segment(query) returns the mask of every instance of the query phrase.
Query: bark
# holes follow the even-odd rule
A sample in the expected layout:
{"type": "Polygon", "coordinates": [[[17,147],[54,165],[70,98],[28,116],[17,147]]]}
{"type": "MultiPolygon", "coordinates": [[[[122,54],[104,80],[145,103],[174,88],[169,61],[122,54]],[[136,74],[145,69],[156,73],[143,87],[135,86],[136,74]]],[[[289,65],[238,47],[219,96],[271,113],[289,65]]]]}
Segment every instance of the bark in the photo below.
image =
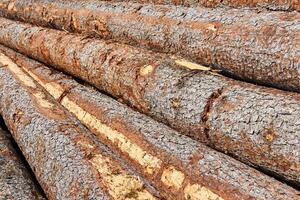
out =
{"type": "Polygon", "coordinates": [[[119,153],[126,160],[138,169],[140,174],[149,179],[161,188],[167,188],[164,190],[177,194],[177,199],[185,199],[184,197],[190,197],[186,199],[282,199],[291,199],[296,198],[299,193],[269,177],[221,153],[217,152],[202,144],[182,135],[166,126],[157,122],[150,118],[133,110],[122,104],[88,86],[81,85],[70,78],[40,63],[30,59],[7,48],[0,46],[0,52],[4,53],[20,66],[55,98],[71,112],[87,127],[95,134],[98,139],[119,153]],[[124,147],[124,143],[131,147],[130,149],[124,147]],[[122,138],[116,141],[115,137],[122,138]],[[171,177],[177,177],[173,180],[171,177]],[[195,188],[195,190],[188,189],[195,188]]]}
{"type": "Polygon", "coordinates": [[[145,187],[143,183],[125,163],[116,156],[104,145],[98,142],[92,137],[91,133],[76,120],[29,76],[9,59],[1,53],[0,60],[0,87],[1,91],[0,100],[0,111],[7,125],[35,174],[44,191],[49,199],[128,199],[132,198],[137,199],[156,199],[145,187]]]}
{"type": "Polygon", "coordinates": [[[126,3],[92,2],[86,1],[71,2],[65,1],[35,0],[31,1],[17,0],[19,1],[7,1],[0,4],[2,15],[14,19],[21,20],[35,24],[103,38],[146,48],[156,51],[181,55],[196,62],[222,71],[222,73],[239,79],[288,90],[300,92],[300,77],[299,73],[300,65],[300,12],[273,12],[242,9],[232,9],[220,8],[216,9],[200,8],[189,8],[170,6],[149,5],[126,3]]]}
{"type": "Polygon", "coordinates": [[[191,71],[179,65],[205,70],[206,68],[181,60],[169,59],[162,55],[124,45],[101,40],[89,39],[76,35],[15,22],[5,19],[0,19],[0,42],[25,54],[84,80],[130,105],[179,131],[247,163],[271,172],[280,177],[299,185],[300,176],[300,150],[299,118],[300,110],[299,95],[231,80],[207,71],[191,71]]]}
{"type": "MultiPolygon", "coordinates": [[[[222,7],[239,8],[245,7],[252,8],[262,8],[275,11],[294,11],[292,10],[300,11],[300,1],[296,0],[284,0],[286,1],[278,0],[245,0],[247,1],[241,0],[126,0],[126,2],[145,3],[163,4],[168,5],[194,6],[202,6],[212,8],[222,7]]],[[[124,2],[124,0],[108,0],[106,1],[115,2],[124,2]]],[[[96,2],[95,0],[91,0],[91,2],[96,2]]]]}
{"type": "Polygon", "coordinates": [[[21,160],[14,148],[10,134],[0,129],[0,199],[28,200],[41,200],[45,199],[40,191],[37,187],[26,166],[21,160]]]}

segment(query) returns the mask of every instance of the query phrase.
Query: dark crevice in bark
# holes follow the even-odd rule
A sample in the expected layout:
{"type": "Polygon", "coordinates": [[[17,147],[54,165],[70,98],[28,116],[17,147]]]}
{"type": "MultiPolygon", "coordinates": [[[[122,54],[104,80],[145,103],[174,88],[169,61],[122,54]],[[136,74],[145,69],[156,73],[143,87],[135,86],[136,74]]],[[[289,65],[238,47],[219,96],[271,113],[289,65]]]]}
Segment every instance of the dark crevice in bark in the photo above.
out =
{"type": "Polygon", "coordinates": [[[204,133],[208,141],[208,144],[211,146],[213,146],[212,141],[211,143],[209,134],[210,130],[210,127],[207,122],[208,120],[211,109],[214,103],[222,94],[224,89],[222,88],[215,91],[214,91],[208,99],[206,104],[204,108],[204,111],[201,117],[201,119],[204,125],[204,133]]]}
{"type": "MultiPolygon", "coordinates": [[[[222,88],[212,93],[212,95],[208,98],[207,103],[204,109],[204,111],[201,118],[204,125],[204,133],[208,141],[208,146],[209,146],[217,151],[221,153],[225,153],[224,152],[219,150],[214,146],[213,142],[211,142],[209,134],[210,130],[210,126],[207,123],[211,109],[214,103],[222,94],[224,90],[224,88],[222,88]]],[[[249,166],[254,168],[262,173],[267,175],[283,183],[284,183],[293,188],[300,191],[300,186],[298,183],[290,181],[285,179],[281,176],[276,173],[269,170],[263,167],[260,167],[254,164],[251,164],[243,162],[249,166]]],[[[227,154],[232,157],[238,160],[240,160],[236,155],[228,152],[227,154]]]]}
{"type": "Polygon", "coordinates": [[[8,129],[6,125],[4,120],[3,119],[1,115],[0,117],[0,128],[4,129],[2,130],[8,131],[8,129]]]}
{"type": "Polygon", "coordinates": [[[252,80],[248,78],[245,77],[243,78],[236,76],[233,74],[229,72],[224,71],[226,70],[222,70],[218,72],[221,75],[232,80],[237,81],[248,83],[253,84],[251,85],[256,85],[260,87],[267,87],[271,89],[275,89],[287,92],[295,92],[294,90],[288,87],[277,87],[279,86],[273,83],[263,83],[259,81],[252,80]]]}
{"type": "MultiPolygon", "coordinates": [[[[83,80],[72,75],[71,74],[72,78],[78,83],[81,84],[85,84],[87,83],[83,80]]],[[[62,72],[65,74],[68,74],[64,72],[62,72]]],[[[51,68],[51,67],[50,66],[50,68],[51,68]]]]}
{"type": "MultiPolygon", "coordinates": [[[[213,143],[211,142],[209,134],[210,130],[210,126],[207,123],[211,109],[214,103],[222,94],[224,90],[224,88],[222,88],[212,93],[212,94],[208,99],[207,103],[204,109],[204,111],[201,118],[204,125],[204,133],[208,141],[208,145],[217,151],[221,153],[225,153],[222,151],[221,151],[214,147],[213,143]]],[[[295,182],[291,182],[291,181],[285,179],[279,175],[265,168],[257,166],[258,165],[253,164],[245,163],[246,164],[249,166],[254,168],[262,173],[267,175],[283,183],[284,183],[293,188],[300,191],[300,185],[295,182]]],[[[228,154],[228,155],[238,160],[240,160],[236,155],[229,153],[228,154]]]]}
{"type": "Polygon", "coordinates": [[[42,188],[37,179],[35,176],[35,175],[27,161],[22,152],[18,146],[18,145],[12,138],[11,142],[13,146],[13,147],[22,163],[24,165],[32,179],[34,184],[36,185],[37,189],[44,198],[47,198],[45,193],[42,188]]]}
{"type": "MultiPolygon", "coordinates": [[[[21,162],[25,167],[27,171],[30,176],[32,181],[35,185],[39,193],[46,199],[47,199],[46,195],[38,181],[35,175],[27,161],[23,154],[18,145],[13,138],[14,137],[10,137],[10,141],[12,145],[12,146],[21,162]]],[[[10,132],[9,131],[2,116],[0,116],[0,127],[4,130],[8,132],[10,132]]]]}
{"type": "Polygon", "coordinates": [[[85,81],[79,78],[75,77],[72,75],[71,76],[74,80],[80,84],[88,87],[92,87],[94,89],[99,91],[100,93],[105,95],[116,100],[120,99],[118,98],[120,97],[116,97],[112,95],[111,94],[97,88],[88,82],[85,81]]]}
{"type": "Polygon", "coordinates": [[[143,7],[143,5],[139,5],[139,7],[135,9],[134,13],[139,13],[139,12],[143,7]]]}
{"type": "Polygon", "coordinates": [[[61,103],[65,96],[67,96],[74,87],[75,89],[75,86],[71,87],[65,90],[58,99],[57,101],[61,104],[61,103]]]}
{"type": "MultiPolygon", "coordinates": [[[[249,164],[245,163],[249,166],[257,170],[262,173],[275,179],[299,191],[300,191],[300,187],[299,183],[288,180],[274,172],[271,171],[263,167],[258,166],[254,163],[251,164],[247,163],[249,164]]],[[[237,156],[229,152],[228,151],[228,155],[234,158],[235,159],[240,160],[237,156]]],[[[300,196],[300,193],[299,194],[300,196]]]]}
{"type": "MultiPolygon", "coordinates": [[[[269,6],[266,6],[261,9],[257,8],[252,8],[252,10],[254,10],[258,12],[264,9],[271,12],[300,12],[296,10],[295,10],[292,8],[285,9],[283,8],[273,8],[269,6]]],[[[250,7],[249,9],[251,9],[250,7]]]]}
{"type": "MultiPolygon", "coordinates": [[[[255,168],[259,171],[260,171],[265,174],[272,177],[277,180],[286,184],[291,187],[292,187],[297,190],[300,191],[300,184],[292,181],[293,180],[287,180],[285,179],[281,176],[265,168],[263,168],[258,166],[256,167],[255,165],[254,169],[255,168]]],[[[299,195],[300,197],[300,192],[299,195]]]]}

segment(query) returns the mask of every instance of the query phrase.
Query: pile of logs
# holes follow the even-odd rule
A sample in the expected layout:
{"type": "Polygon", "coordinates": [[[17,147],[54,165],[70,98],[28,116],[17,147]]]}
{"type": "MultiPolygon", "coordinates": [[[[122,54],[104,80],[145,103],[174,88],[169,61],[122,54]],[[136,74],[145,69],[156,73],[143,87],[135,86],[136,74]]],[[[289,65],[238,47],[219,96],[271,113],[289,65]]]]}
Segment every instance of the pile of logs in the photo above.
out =
{"type": "Polygon", "coordinates": [[[0,199],[19,199],[30,200],[34,199],[39,200],[45,200],[44,196],[37,186],[28,170],[26,168],[26,163],[21,161],[21,156],[17,153],[14,142],[12,139],[10,134],[0,128],[0,199]]]}
{"type": "Polygon", "coordinates": [[[300,93],[300,2],[296,0],[282,1],[278,0],[266,1],[194,1],[190,0],[174,1],[159,0],[116,1],[82,0],[78,1],[48,0],[2,0],[0,6],[0,114],[5,122],[1,125],[11,133],[0,131],[0,198],[9,199],[83,199],[150,200],[154,199],[187,200],[222,200],[249,199],[274,200],[300,200],[300,93]]]}

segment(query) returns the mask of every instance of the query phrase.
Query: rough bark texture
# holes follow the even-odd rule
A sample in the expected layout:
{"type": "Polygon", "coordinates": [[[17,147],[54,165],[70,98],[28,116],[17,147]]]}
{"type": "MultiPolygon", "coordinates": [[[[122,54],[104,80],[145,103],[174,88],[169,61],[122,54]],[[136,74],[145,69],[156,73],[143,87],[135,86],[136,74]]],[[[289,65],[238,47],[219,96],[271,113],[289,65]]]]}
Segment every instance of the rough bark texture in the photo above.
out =
{"type": "Polygon", "coordinates": [[[96,135],[99,140],[121,154],[122,158],[133,164],[139,171],[139,172],[159,186],[177,195],[177,199],[220,199],[292,199],[297,198],[300,193],[293,190],[271,178],[266,176],[251,168],[225,155],[217,152],[185,136],[179,134],[175,131],[163,125],[144,115],[132,110],[126,106],[98,92],[94,89],[88,86],[84,86],[79,84],[68,77],[35,61],[4,47],[0,46],[0,52],[4,53],[20,66],[42,86],[55,98],[71,112],[86,126],[96,135]],[[131,148],[124,148],[124,145],[131,148]]]}
{"type": "MultiPolygon", "coordinates": [[[[298,0],[125,0],[126,2],[147,3],[161,4],[172,5],[195,6],[203,6],[211,8],[221,7],[242,8],[240,7],[259,8],[264,8],[269,10],[280,11],[291,11],[295,10],[300,11],[300,1],[298,0]]],[[[106,1],[115,2],[124,2],[124,0],[108,0],[106,1]]],[[[90,2],[96,2],[96,0],[90,0],[90,2]]]]}
{"type": "Polygon", "coordinates": [[[59,31],[42,28],[15,22],[1,18],[0,23],[0,42],[25,54],[82,79],[109,93],[141,111],[167,124],[185,134],[204,142],[221,151],[229,154],[245,162],[272,172],[299,185],[300,175],[300,133],[299,129],[300,125],[299,118],[300,110],[299,95],[272,89],[246,84],[204,71],[191,71],[176,64],[188,66],[193,64],[176,60],[168,59],[161,55],[119,44],[115,44],[100,40],[89,39],[59,31]]]}
{"type": "Polygon", "coordinates": [[[240,9],[226,9],[190,8],[171,6],[147,5],[127,3],[94,2],[82,1],[75,2],[63,1],[37,0],[28,1],[19,0],[3,2],[1,8],[2,16],[68,31],[82,33],[107,39],[111,39],[133,45],[139,46],[161,52],[178,54],[201,64],[220,70],[225,74],[244,80],[288,90],[300,92],[300,33],[300,12],[274,12],[240,9]]]}
{"type": "Polygon", "coordinates": [[[0,98],[0,111],[8,127],[34,172],[38,180],[49,199],[114,199],[127,200],[132,199],[146,200],[156,199],[144,187],[143,182],[117,157],[105,146],[93,139],[92,134],[85,128],[74,118],[32,79],[23,70],[13,63],[6,57],[1,54],[0,59],[0,87],[1,91],[0,98]]]}
{"type": "Polygon", "coordinates": [[[28,170],[17,154],[13,146],[12,141],[10,134],[4,131],[0,127],[0,200],[10,200],[8,199],[16,200],[41,200],[45,199],[42,194],[36,186],[28,170]]]}

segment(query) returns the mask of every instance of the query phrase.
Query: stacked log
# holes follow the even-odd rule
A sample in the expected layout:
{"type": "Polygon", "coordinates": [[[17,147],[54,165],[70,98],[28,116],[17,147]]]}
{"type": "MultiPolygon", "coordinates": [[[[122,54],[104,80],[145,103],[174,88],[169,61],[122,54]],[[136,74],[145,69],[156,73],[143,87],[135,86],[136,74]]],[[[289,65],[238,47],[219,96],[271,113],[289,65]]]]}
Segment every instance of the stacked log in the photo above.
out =
{"type": "Polygon", "coordinates": [[[39,182],[49,199],[117,199],[157,199],[154,195],[156,191],[148,186],[121,160],[104,145],[93,139],[92,134],[77,121],[30,77],[7,57],[2,54],[0,56],[0,111],[8,127],[27,160],[34,172],[39,182]]]}
{"type": "Polygon", "coordinates": [[[156,51],[181,55],[198,63],[219,70],[224,74],[243,80],[287,90],[300,92],[300,78],[299,74],[300,62],[300,55],[298,50],[300,46],[300,12],[271,12],[264,10],[260,11],[244,9],[234,9],[218,8],[214,9],[202,8],[188,8],[172,6],[148,5],[129,3],[117,3],[90,1],[65,1],[35,0],[31,1],[23,0],[16,1],[6,1],[1,4],[0,9],[3,16],[36,24],[74,32],[83,33],[89,36],[95,36],[146,48],[156,51]]]}
{"type": "Polygon", "coordinates": [[[13,140],[10,135],[10,134],[0,128],[0,199],[28,200],[44,200],[43,194],[38,188],[33,180],[33,178],[27,168],[26,165],[17,154],[13,144],[13,140]]]}
{"type": "Polygon", "coordinates": [[[205,70],[206,68],[181,60],[174,60],[162,55],[124,45],[101,40],[90,39],[85,37],[11,21],[6,19],[0,19],[0,43],[4,44],[72,75],[76,76],[88,82],[128,104],[187,135],[207,144],[216,149],[226,153],[248,164],[269,172],[299,186],[300,154],[299,134],[295,134],[299,129],[298,117],[300,110],[299,95],[231,80],[207,71],[192,71],[180,66],[181,65],[205,70]]]}
{"type": "MultiPolygon", "coordinates": [[[[296,0],[288,0],[284,1],[278,0],[244,0],[125,0],[127,2],[147,3],[162,4],[171,5],[192,6],[203,6],[211,8],[221,7],[242,8],[240,7],[257,8],[262,8],[275,11],[291,11],[295,10],[300,11],[300,1],[296,0]]],[[[124,0],[107,0],[107,1],[116,2],[124,2],[124,0]]]]}
{"type": "Polygon", "coordinates": [[[297,198],[298,192],[275,180],[221,153],[215,151],[185,136],[184,136],[144,115],[134,111],[122,104],[88,86],[81,85],[72,79],[40,63],[26,57],[0,45],[0,52],[4,53],[8,56],[67,109],[72,113],[87,127],[92,131],[99,140],[115,151],[119,153],[121,157],[137,169],[147,180],[151,180],[154,186],[158,186],[159,190],[164,190],[178,199],[188,199],[192,200],[201,199],[212,199],[216,200],[227,199],[274,199],[297,198]]]}

